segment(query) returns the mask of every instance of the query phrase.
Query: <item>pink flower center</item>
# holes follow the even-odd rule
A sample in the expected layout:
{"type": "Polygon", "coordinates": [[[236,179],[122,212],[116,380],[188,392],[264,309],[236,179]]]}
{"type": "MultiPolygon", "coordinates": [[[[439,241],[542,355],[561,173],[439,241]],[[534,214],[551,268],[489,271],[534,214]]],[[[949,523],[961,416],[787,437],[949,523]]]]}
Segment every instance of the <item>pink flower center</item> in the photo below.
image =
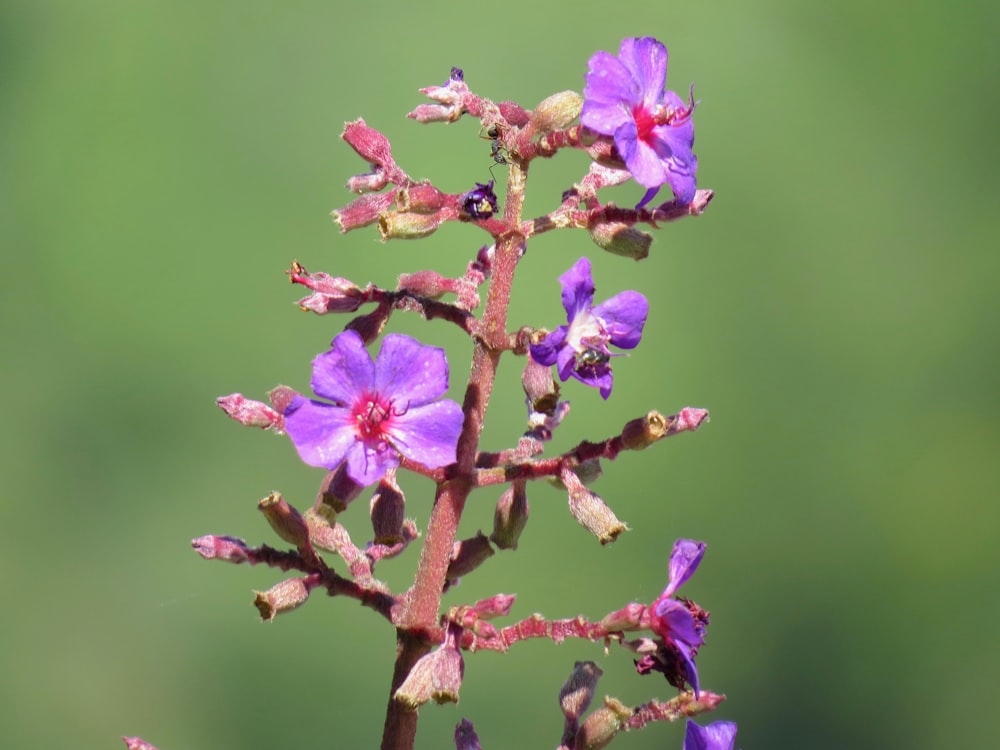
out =
{"type": "Polygon", "coordinates": [[[357,427],[357,435],[362,441],[376,440],[380,441],[385,439],[385,434],[391,425],[392,418],[405,412],[401,412],[396,409],[391,399],[387,399],[376,393],[365,393],[354,405],[352,411],[357,427]]]}
{"type": "Polygon", "coordinates": [[[653,128],[655,127],[656,121],[653,115],[642,103],[633,108],[632,113],[637,129],[638,140],[647,143],[651,140],[653,128]]]}

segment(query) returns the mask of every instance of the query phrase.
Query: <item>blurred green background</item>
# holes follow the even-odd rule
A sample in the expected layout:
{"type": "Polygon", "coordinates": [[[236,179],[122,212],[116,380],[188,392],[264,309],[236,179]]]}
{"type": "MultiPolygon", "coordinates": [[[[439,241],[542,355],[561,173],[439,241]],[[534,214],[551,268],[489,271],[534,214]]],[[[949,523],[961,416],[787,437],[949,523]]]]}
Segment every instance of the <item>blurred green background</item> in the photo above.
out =
{"type": "MultiPolygon", "coordinates": [[[[427,242],[378,244],[374,230],[340,236],[327,214],[350,199],[342,184],[364,166],[338,138],[344,121],[360,116],[389,135],[401,166],[454,192],[489,178],[489,148],[474,122],[420,127],[403,116],[458,64],[477,93],[532,106],[553,91],[582,88],[587,58],[631,35],[655,35],[670,47],[669,88],[696,86],[699,183],[718,194],[705,216],[665,226],[642,265],[599,253],[583,233],[547,234],[530,244],[513,301],[511,325],[563,323],[556,276],[584,253],[593,259],[599,300],[630,287],[649,295],[653,307],[641,349],[615,362],[617,387],[608,402],[573,381],[563,389],[574,408],[554,448],[603,437],[650,408],[709,407],[714,420],[704,429],[610,463],[595,488],[634,530],[604,549],[570,518],[562,494],[542,485],[531,490],[532,516],[518,552],[499,554],[445,598],[452,605],[503,591],[518,594],[514,615],[599,616],[629,600],[650,602],[664,585],[668,550],[679,535],[705,539],[709,553],[684,592],[713,612],[709,641],[699,659],[703,685],[730,697],[715,717],[736,720],[742,748],[989,747],[996,733],[982,709],[997,697],[998,533],[997,323],[998,7],[995,3],[550,3],[475,3],[177,2],[13,2],[0,7],[0,186],[3,430],[1,722],[4,747],[120,748],[120,734],[140,734],[164,749],[377,746],[394,642],[387,623],[350,602],[322,597],[268,626],[258,623],[250,594],[282,579],[278,571],[205,563],[188,548],[191,537],[217,532],[275,544],[254,504],[273,488],[305,508],[323,472],[300,464],[286,440],[238,427],[215,409],[214,397],[237,390],[258,398],[279,381],[306,390],[310,362],[347,320],[300,314],[283,273],[293,258],[315,270],[391,286],[398,273],[431,267],[458,275],[485,236],[467,226],[447,226],[427,242]]],[[[599,690],[633,704],[674,693],[661,679],[636,677],[628,653],[596,644],[529,642],[506,654],[471,654],[459,706],[424,708],[417,747],[445,748],[460,717],[473,719],[485,748],[556,746],[562,730],[555,694],[576,659],[595,659],[606,672],[599,690]]],[[[505,362],[485,438],[487,449],[510,445],[524,422],[517,365],[505,362]]],[[[583,154],[570,153],[532,167],[528,214],[544,213],[587,167],[583,154]]],[[[396,316],[390,326],[450,349],[453,395],[459,399],[470,347],[447,326],[396,316]]],[[[616,748],[681,748],[683,727],[659,725],[617,739],[616,748]]],[[[472,499],[462,532],[490,527],[495,491],[472,499]]],[[[398,589],[409,584],[416,550],[378,571],[398,589]]],[[[426,523],[430,485],[407,482],[408,511],[426,523]]],[[[345,520],[358,542],[367,537],[363,500],[345,520]]],[[[627,205],[640,191],[621,187],[606,197],[627,205]]]]}

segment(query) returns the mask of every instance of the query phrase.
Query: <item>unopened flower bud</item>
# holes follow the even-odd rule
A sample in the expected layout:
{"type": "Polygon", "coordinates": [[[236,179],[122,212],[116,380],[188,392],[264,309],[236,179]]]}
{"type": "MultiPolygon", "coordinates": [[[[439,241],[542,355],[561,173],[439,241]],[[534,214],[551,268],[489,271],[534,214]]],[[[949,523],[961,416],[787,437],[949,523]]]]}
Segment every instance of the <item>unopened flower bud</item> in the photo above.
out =
{"type": "Polygon", "coordinates": [[[655,410],[649,412],[643,417],[628,422],[624,427],[621,434],[624,448],[631,450],[641,450],[646,448],[666,436],[669,424],[668,419],[655,410]]]}
{"type": "Polygon", "coordinates": [[[309,533],[305,520],[299,512],[285,500],[279,492],[272,492],[267,496],[259,501],[258,508],[264,515],[271,527],[279,537],[298,548],[308,545],[309,533]]]}
{"type": "Polygon", "coordinates": [[[560,476],[568,491],[569,508],[576,521],[597,537],[602,545],[612,542],[627,528],[597,494],[587,489],[572,470],[564,469],[560,476]]]}
{"type": "Polygon", "coordinates": [[[611,633],[637,630],[643,628],[643,620],[648,608],[645,605],[633,602],[620,609],[605,616],[599,623],[605,632],[611,633]]]}
{"type": "Polygon", "coordinates": [[[574,664],[573,671],[560,690],[559,697],[560,706],[565,717],[571,720],[578,720],[589,707],[594,695],[598,681],[604,672],[595,663],[590,661],[579,661],[574,664]]]}
{"type": "Polygon", "coordinates": [[[352,479],[347,472],[346,463],[342,463],[338,468],[327,473],[322,481],[312,509],[331,523],[335,519],[337,514],[344,511],[352,501],[360,495],[364,487],[352,479]]]}
{"type": "Polygon", "coordinates": [[[371,172],[352,175],[348,180],[345,186],[350,192],[362,194],[380,191],[390,183],[384,169],[373,164],[373,171],[371,172]]]}
{"type": "Polygon", "coordinates": [[[519,128],[527,124],[530,119],[530,115],[525,109],[515,102],[505,100],[499,103],[498,107],[502,116],[511,126],[519,128]]]}
{"type": "Polygon", "coordinates": [[[403,535],[402,531],[405,512],[405,499],[404,495],[396,482],[395,469],[389,469],[381,480],[371,499],[370,506],[370,514],[373,528],[375,544],[390,545],[403,541],[403,535]]]}
{"type": "Polygon", "coordinates": [[[359,119],[345,124],[342,137],[366,162],[383,167],[395,164],[391,152],[391,146],[387,137],[377,130],[368,126],[363,119],[359,119]]]}
{"type": "Polygon", "coordinates": [[[709,412],[705,409],[689,407],[685,407],[675,416],[675,420],[671,428],[671,434],[689,430],[693,431],[697,429],[705,422],[709,420],[709,412]]]}
{"type": "Polygon", "coordinates": [[[605,705],[595,711],[587,717],[577,734],[575,745],[576,750],[600,750],[608,745],[617,733],[622,729],[625,720],[629,718],[633,713],[631,709],[616,699],[608,697],[605,701],[605,705]]]}
{"type": "Polygon", "coordinates": [[[456,643],[462,630],[451,625],[444,643],[418,660],[392,697],[413,710],[432,699],[439,703],[451,702],[457,703],[464,670],[464,661],[456,643]]]}
{"type": "Polygon", "coordinates": [[[462,577],[478,567],[495,553],[487,537],[481,531],[474,537],[455,542],[446,577],[449,581],[462,577]]]}
{"type": "Polygon", "coordinates": [[[405,213],[390,211],[381,214],[378,219],[378,227],[380,236],[383,241],[394,239],[418,239],[426,237],[435,232],[446,219],[444,212],[437,212],[433,214],[405,213]]]}
{"type": "Polygon", "coordinates": [[[332,277],[322,272],[310,273],[296,260],[288,272],[291,283],[301,284],[315,293],[298,301],[300,308],[322,314],[333,312],[355,312],[364,301],[364,292],[350,280],[339,277],[332,277]]]}
{"type": "Polygon", "coordinates": [[[497,503],[494,516],[494,525],[490,540],[499,549],[517,549],[518,540],[526,524],[529,514],[529,505],[526,490],[526,480],[515,480],[501,495],[497,503]]]}
{"type": "Polygon", "coordinates": [[[331,215],[339,226],[342,234],[355,229],[368,226],[375,223],[383,212],[388,211],[394,202],[393,192],[388,192],[365,195],[353,201],[346,206],[332,211],[331,215]]]}
{"type": "Polygon", "coordinates": [[[425,213],[434,213],[444,207],[446,200],[446,195],[428,182],[420,182],[399,189],[396,194],[397,209],[402,212],[425,213]]]}
{"type": "Polygon", "coordinates": [[[650,247],[653,241],[652,235],[627,224],[618,222],[597,222],[589,228],[590,236],[594,243],[602,249],[612,254],[633,259],[637,261],[648,257],[650,247]]]}
{"type": "Polygon", "coordinates": [[[555,413],[560,390],[558,385],[553,378],[552,367],[539,364],[532,358],[528,356],[522,375],[522,386],[526,397],[529,413],[542,413],[549,416],[555,413]]]}
{"type": "Polygon", "coordinates": [[[249,549],[244,540],[230,536],[207,535],[192,540],[192,546],[203,558],[211,560],[218,560],[235,564],[239,564],[249,560],[249,549]]]}
{"type": "Polygon", "coordinates": [[[254,605],[259,610],[262,621],[270,622],[279,614],[295,609],[307,600],[311,590],[320,581],[317,576],[310,575],[305,577],[288,579],[277,584],[265,592],[255,591],[254,605]]]}
{"type": "Polygon", "coordinates": [[[579,116],[583,105],[583,99],[577,92],[568,90],[551,95],[538,104],[530,116],[530,122],[537,134],[542,135],[567,127],[579,116]]]}
{"type": "MultiPolygon", "coordinates": [[[[128,750],[157,750],[156,747],[139,737],[129,737],[123,736],[122,739],[125,743],[128,750]]],[[[456,731],[456,738],[457,736],[457,729],[456,731]]]]}
{"type": "Polygon", "coordinates": [[[436,271],[425,270],[409,274],[401,274],[398,279],[398,289],[408,291],[414,294],[432,299],[438,299],[446,293],[453,291],[454,279],[448,279],[436,271]]]}
{"type": "Polygon", "coordinates": [[[217,398],[216,403],[228,416],[243,425],[265,429],[283,430],[284,423],[282,414],[261,402],[245,398],[241,393],[234,393],[229,395],[217,398]]]}

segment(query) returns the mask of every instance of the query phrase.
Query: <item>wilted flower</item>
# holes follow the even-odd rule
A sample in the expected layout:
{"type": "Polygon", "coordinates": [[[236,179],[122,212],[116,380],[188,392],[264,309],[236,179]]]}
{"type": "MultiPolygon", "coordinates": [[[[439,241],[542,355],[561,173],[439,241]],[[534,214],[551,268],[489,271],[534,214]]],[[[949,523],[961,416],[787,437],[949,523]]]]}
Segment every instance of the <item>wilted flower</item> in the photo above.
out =
{"type": "Polygon", "coordinates": [[[648,312],[648,302],[644,295],[635,291],[624,291],[593,308],[594,286],[589,259],[583,257],[559,278],[562,288],[562,302],[567,314],[568,323],[549,334],[540,342],[530,346],[531,356],[538,363],[547,366],[556,365],[561,380],[565,381],[571,376],[590,386],[599,388],[603,398],[608,398],[612,389],[613,377],[609,362],[612,355],[608,345],[612,344],[620,349],[633,349],[639,344],[648,312]]]}
{"type": "Polygon", "coordinates": [[[498,210],[498,200],[494,190],[494,181],[490,180],[487,184],[477,183],[475,188],[461,196],[461,204],[466,213],[473,219],[477,220],[491,217],[498,210]]]}
{"type": "Polygon", "coordinates": [[[705,550],[705,543],[681,538],[675,542],[670,558],[668,585],[651,606],[651,629],[680,655],[685,678],[698,695],[699,682],[694,657],[698,649],[704,642],[704,622],[694,616],[687,602],[672,598],[674,593],[691,577],[699,565],[705,550]]]}
{"type": "Polygon", "coordinates": [[[687,724],[683,750],[733,750],[737,726],[734,722],[718,721],[703,727],[690,720],[687,724]]]}
{"type": "Polygon", "coordinates": [[[348,329],[333,340],[331,350],[314,359],[311,384],[314,392],[332,403],[297,396],[285,412],[285,428],[304,463],[332,470],[346,460],[348,475],[357,483],[368,486],[382,478],[387,470],[398,465],[400,454],[430,468],[445,466],[456,461],[456,446],[463,420],[462,408],[452,400],[438,400],[448,388],[448,365],[443,349],[425,345],[404,334],[385,335],[377,360],[373,362],[358,334],[348,329]]]}
{"type": "Polygon", "coordinates": [[[589,59],[581,120],[582,124],[597,133],[613,137],[617,151],[635,180],[649,190],[639,205],[645,205],[665,183],[669,184],[679,202],[688,203],[695,197],[697,160],[693,153],[694,131],[692,117],[694,101],[685,102],[674,91],[664,91],[668,54],[665,46],[653,37],[624,38],[617,57],[603,50],[596,53],[589,59]]]}

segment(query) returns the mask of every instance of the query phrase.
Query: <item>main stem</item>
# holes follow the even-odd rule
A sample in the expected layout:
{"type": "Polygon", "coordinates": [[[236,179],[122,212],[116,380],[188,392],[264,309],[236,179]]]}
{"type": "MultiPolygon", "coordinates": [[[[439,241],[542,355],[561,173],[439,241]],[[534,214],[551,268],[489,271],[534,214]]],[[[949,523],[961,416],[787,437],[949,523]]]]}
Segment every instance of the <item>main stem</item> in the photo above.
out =
{"type": "MultiPolygon", "coordinates": [[[[417,660],[431,649],[422,636],[437,625],[446,575],[465,502],[474,485],[474,468],[484,421],[502,351],[500,344],[505,338],[512,283],[524,238],[513,230],[497,240],[481,335],[473,339],[474,347],[471,371],[463,404],[465,417],[457,448],[456,472],[453,478],[439,484],[415,578],[397,629],[397,652],[381,746],[382,750],[413,750],[417,729],[417,712],[408,709],[392,697],[417,660]]],[[[505,225],[514,229],[520,225],[527,174],[527,163],[511,157],[504,211],[505,225]]]]}

